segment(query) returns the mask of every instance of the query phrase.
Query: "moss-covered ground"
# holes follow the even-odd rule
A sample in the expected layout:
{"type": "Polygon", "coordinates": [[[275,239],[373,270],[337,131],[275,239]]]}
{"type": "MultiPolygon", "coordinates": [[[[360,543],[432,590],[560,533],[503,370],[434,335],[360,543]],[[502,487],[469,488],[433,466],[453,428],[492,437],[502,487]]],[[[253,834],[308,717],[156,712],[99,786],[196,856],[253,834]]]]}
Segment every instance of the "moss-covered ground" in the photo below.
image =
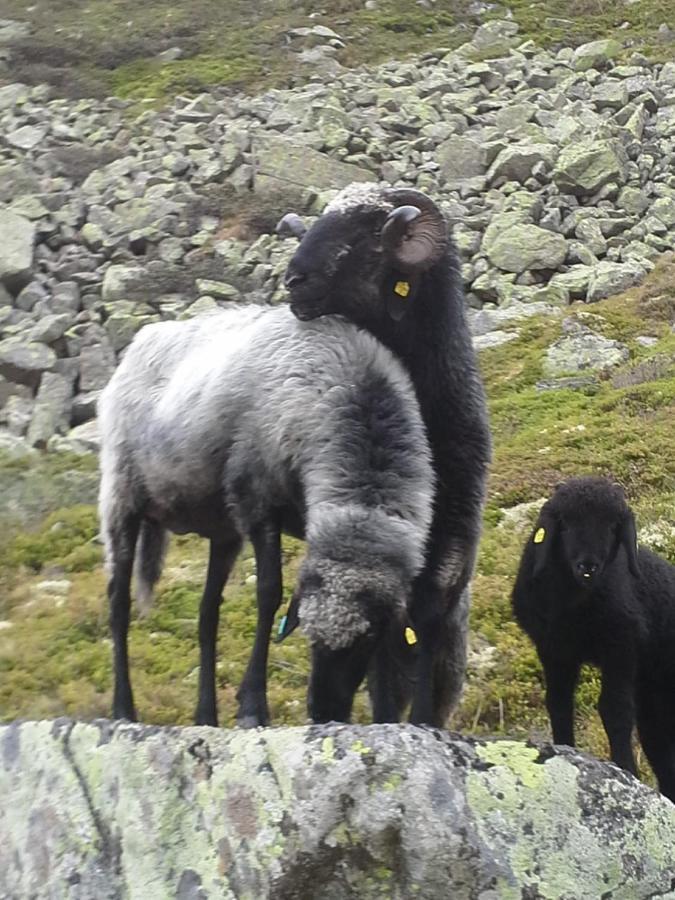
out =
{"type": "MultiPolygon", "coordinates": [[[[540,667],[529,643],[512,620],[508,595],[525,534],[504,521],[504,508],[545,497],[556,482],[573,473],[604,473],[625,484],[642,532],[653,547],[675,563],[675,337],[670,326],[675,317],[675,260],[663,260],[643,287],[591,306],[576,304],[568,312],[609,337],[627,342],[631,361],[589,389],[538,391],[543,351],[560,333],[560,319],[532,319],[522,324],[519,340],[481,353],[495,437],[495,454],[473,595],[472,645],[485,665],[472,669],[461,708],[451,726],[476,733],[547,736],[540,667]],[[657,343],[645,348],[637,336],[657,337],[657,343]]],[[[112,671],[102,561],[94,506],[79,505],[53,511],[34,528],[7,524],[0,563],[0,720],[66,714],[86,719],[110,713],[112,671]]],[[[132,672],[141,718],[150,723],[190,723],[196,694],[198,657],[196,637],[197,613],[205,566],[205,544],[195,537],[174,537],[153,612],[143,621],[134,620],[130,636],[132,672]]],[[[233,723],[235,693],[252,641],[255,613],[254,563],[249,552],[244,552],[226,589],[219,640],[218,695],[223,725],[233,723]]],[[[308,647],[297,632],[283,644],[271,646],[269,703],[275,724],[304,722],[308,647]]],[[[579,745],[602,756],[608,751],[596,711],[598,677],[590,670],[585,673],[578,694],[579,745]]],[[[285,540],[285,591],[289,595],[302,551],[300,542],[285,540]]],[[[40,462],[52,478],[74,462],[57,458],[40,462]]],[[[4,478],[18,477],[28,464],[4,463],[4,478]]],[[[367,698],[359,696],[355,719],[368,721],[367,698]]],[[[78,462],[75,477],[90,475],[91,462],[78,462]]],[[[47,495],[42,506],[54,508],[56,498],[47,495]]]]}
{"type": "MultiPolygon", "coordinates": [[[[48,81],[61,93],[77,96],[116,94],[137,99],[154,98],[160,102],[181,93],[195,93],[218,86],[245,89],[284,85],[300,71],[288,33],[291,28],[319,24],[333,28],[346,44],[335,56],[344,65],[370,64],[440,47],[453,48],[466,41],[479,21],[473,14],[471,0],[437,0],[428,10],[410,0],[379,0],[377,10],[366,10],[363,0],[336,0],[328,5],[299,0],[156,0],[65,0],[0,0],[0,17],[29,22],[32,30],[16,47],[9,79],[36,83],[48,81]],[[180,47],[184,56],[171,62],[161,62],[156,55],[171,47],[180,47]]],[[[507,7],[520,26],[523,40],[531,38],[543,47],[577,43],[603,36],[614,36],[625,45],[627,56],[636,49],[656,59],[673,58],[673,36],[659,31],[659,25],[675,22],[675,0],[641,0],[637,3],[615,3],[610,0],[512,0],[507,5],[493,4],[489,17],[505,16],[507,7]]]]}

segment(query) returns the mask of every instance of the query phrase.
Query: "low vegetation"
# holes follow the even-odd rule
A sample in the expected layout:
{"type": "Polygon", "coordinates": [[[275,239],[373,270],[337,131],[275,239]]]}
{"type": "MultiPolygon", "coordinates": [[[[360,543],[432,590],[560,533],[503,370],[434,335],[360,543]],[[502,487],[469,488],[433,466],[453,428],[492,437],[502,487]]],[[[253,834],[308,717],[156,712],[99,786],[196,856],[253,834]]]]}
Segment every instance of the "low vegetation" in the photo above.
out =
{"type": "MultiPolygon", "coordinates": [[[[505,510],[546,497],[556,482],[573,473],[604,473],[624,483],[638,518],[642,538],[675,563],[675,476],[671,465],[675,454],[675,344],[675,261],[665,259],[642,287],[594,305],[575,304],[569,313],[605,336],[626,342],[632,355],[628,363],[584,389],[538,390],[544,350],[560,333],[560,320],[539,317],[521,324],[518,340],[481,353],[495,437],[495,456],[473,595],[471,672],[463,703],[451,726],[476,733],[544,737],[549,733],[543,703],[543,680],[533,649],[512,620],[508,595],[523,541],[536,510],[526,511],[517,527],[505,510]],[[635,339],[640,335],[658,338],[650,347],[635,339]]],[[[90,718],[110,713],[112,671],[101,555],[94,506],[81,504],[52,512],[36,530],[16,530],[0,554],[0,719],[62,715],[90,718]]],[[[140,714],[145,722],[189,724],[196,696],[198,656],[196,633],[198,607],[205,569],[205,544],[193,536],[174,538],[154,609],[145,620],[134,622],[131,631],[131,657],[140,714]]],[[[236,687],[244,671],[255,623],[255,570],[250,551],[243,554],[226,589],[219,640],[218,691],[223,725],[233,725],[236,687]]],[[[307,644],[298,633],[271,649],[270,704],[274,723],[300,724],[305,720],[307,644]]],[[[580,685],[578,723],[580,746],[603,756],[608,752],[596,710],[598,676],[588,669],[580,685]]],[[[301,542],[284,541],[286,596],[288,600],[302,551],[301,542]]],[[[360,694],[355,719],[368,721],[367,698],[360,694]]]]}
{"type": "MultiPolygon", "coordinates": [[[[295,75],[306,75],[312,66],[299,66],[296,51],[302,46],[287,37],[292,28],[321,24],[336,30],[344,42],[335,59],[347,66],[374,63],[442,47],[451,49],[465,42],[480,21],[473,12],[479,5],[466,0],[438,0],[427,9],[407,0],[379,0],[376,10],[366,9],[363,0],[341,0],[327,5],[293,0],[227,0],[196,0],[192,3],[150,0],[140,4],[132,0],[37,0],[29,5],[23,0],[1,0],[0,16],[30,23],[30,32],[15,47],[11,79],[35,83],[50,82],[58,92],[73,96],[102,96],[113,93],[134,99],[164,101],[178,94],[193,94],[216,87],[251,90],[288,84],[295,75]],[[164,62],[158,55],[177,46],[182,52],[181,58],[164,62]]],[[[673,34],[658,27],[675,21],[675,0],[642,0],[638,3],[615,3],[608,0],[575,0],[571,4],[553,0],[514,0],[507,5],[491,4],[487,18],[511,14],[521,27],[522,40],[533,39],[542,47],[572,44],[610,35],[620,39],[628,57],[635,49],[655,59],[673,58],[673,34]]]]}

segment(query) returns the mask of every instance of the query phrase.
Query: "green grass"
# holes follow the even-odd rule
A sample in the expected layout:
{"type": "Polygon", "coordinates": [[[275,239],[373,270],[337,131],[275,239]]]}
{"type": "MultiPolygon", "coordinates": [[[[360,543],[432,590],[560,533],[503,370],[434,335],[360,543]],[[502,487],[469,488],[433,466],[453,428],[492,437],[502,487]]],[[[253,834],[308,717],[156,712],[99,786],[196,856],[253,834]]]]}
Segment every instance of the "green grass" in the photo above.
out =
{"type": "MultiPolygon", "coordinates": [[[[346,42],[335,58],[346,66],[373,64],[392,58],[399,59],[439,47],[454,48],[465,42],[479,21],[468,15],[469,0],[440,0],[428,11],[406,0],[381,0],[376,11],[365,10],[363,0],[339,0],[329,5],[291,0],[259,0],[255,4],[242,0],[173,0],[38,0],[30,5],[23,0],[0,0],[0,16],[31,22],[32,32],[16,49],[10,79],[37,83],[48,80],[60,92],[75,96],[116,94],[136,99],[153,98],[160,102],[181,94],[194,94],[217,86],[252,91],[263,87],[287,85],[290,77],[311,75],[311,67],[299,65],[285,38],[291,28],[316,24],[331,26],[346,42]],[[178,45],[185,54],[179,61],[162,64],[156,59],[159,51],[178,45]]],[[[551,0],[515,0],[507,5],[521,28],[522,40],[533,39],[538,45],[554,47],[612,35],[626,45],[626,57],[636,48],[655,59],[673,58],[673,44],[658,34],[658,25],[675,21],[675,0],[644,0],[632,5],[611,3],[607,0],[573,0],[572,4],[551,0]]],[[[503,16],[506,7],[497,6],[490,15],[503,16]]]]}
{"type": "MultiPolygon", "coordinates": [[[[627,342],[631,356],[622,373],[656,356],[667,361],[656,380],[627,387],[614,387],[611,378],[601,379],[593,390],[537,391],[543,351],[560,333],[560,320],[536,319],[523,322],[519,340],[482,353],[481,362],[488,391],[496,447],[473,593],[472,644],[496,647],[491,666],[470,674],[463,702],[451,727],[483,734],[548,736],[540,667],[530,643],[511,619],[509,594],[525,534],[501,525],[504,508],[547,496],[555,483],[570,474],[595,472],[609,475],[625,484],[640,526],[661,528],[658,550],[675,563],[675,538],[667,526],[675,508],[675,428],[675,337],[669,328],[675,314],[675,259],[664,259],[643,287],[591,306],[576,304],[568,312],[603,334],[627,342]],[[636,342],[636,335],[657,336],[658,344],[647,349],[636,342]]],[[[86,719],[110,713],[112,673],[104,578],[94,508],[85,504],[52,512],[35,531],[14,531],[0,555],[0,620],[10,625],[0,628],[0,720],[66,714],[86,719]],[[67,594],[57,592],[62,581],[71,582],[67,594]]],[[[197,618],[205,567],[205,543],[194,537],[175,537],[153,609],[147,619],[133,621],[130,637],[132,675],[142,721],[189,724],[195,703],[198,671],[197,618]]],[[[219,639],[218,696],[222,724],[233,724],[236,688],[244,672],[255,625],[254,564],[249,551],[244,551],[226,588],[219,639]]],[[[269,691],[271,713],[276,724],[304,723],[308,663],[306,641],[297,633],[270,650],[269,691]]],[[[578,731],[580,747],[606,757],[606,740],[595,709],[599,687],[597,672],[585,670],[578,693],[578,731]]],[[[284,541],[285,597],[289,598],[303,549],[299,541],[284,541]]],[[[368,721],[367,701],[362,692],[357,700],[356,721],[368,721]]]]}

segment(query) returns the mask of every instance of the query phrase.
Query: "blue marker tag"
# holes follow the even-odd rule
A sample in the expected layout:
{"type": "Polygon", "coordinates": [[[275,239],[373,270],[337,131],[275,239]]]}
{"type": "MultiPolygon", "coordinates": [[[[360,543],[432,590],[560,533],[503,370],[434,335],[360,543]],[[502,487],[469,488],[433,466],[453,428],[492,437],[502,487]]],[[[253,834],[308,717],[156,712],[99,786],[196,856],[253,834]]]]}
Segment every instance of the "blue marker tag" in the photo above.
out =
{"type": "Polygon", "coordinates": [[[279,625],[277,635],[280,639],[283,636],[286,625],[289,616],[286,614],[282,616],[279,625]]]}

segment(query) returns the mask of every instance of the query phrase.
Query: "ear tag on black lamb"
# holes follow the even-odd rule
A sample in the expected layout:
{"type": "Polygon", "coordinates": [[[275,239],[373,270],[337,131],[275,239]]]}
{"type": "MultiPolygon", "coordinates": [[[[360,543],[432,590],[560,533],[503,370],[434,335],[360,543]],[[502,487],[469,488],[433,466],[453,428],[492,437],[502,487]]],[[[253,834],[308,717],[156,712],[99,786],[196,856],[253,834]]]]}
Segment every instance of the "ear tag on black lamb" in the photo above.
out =
{"type": "Polygon", "coordinates": [[[407,626],[404,631],[404,637],[407,644],[412,646],[416,644],[418,640],[417,636],[415,632],[412,627],[407,626]]]}
{"type": "Polygon", "coordinates": [[[538,528],[533,537],[533,543],[538,544],[543,543],[545,538],[546,533],[544,527],[538,528]]]}

